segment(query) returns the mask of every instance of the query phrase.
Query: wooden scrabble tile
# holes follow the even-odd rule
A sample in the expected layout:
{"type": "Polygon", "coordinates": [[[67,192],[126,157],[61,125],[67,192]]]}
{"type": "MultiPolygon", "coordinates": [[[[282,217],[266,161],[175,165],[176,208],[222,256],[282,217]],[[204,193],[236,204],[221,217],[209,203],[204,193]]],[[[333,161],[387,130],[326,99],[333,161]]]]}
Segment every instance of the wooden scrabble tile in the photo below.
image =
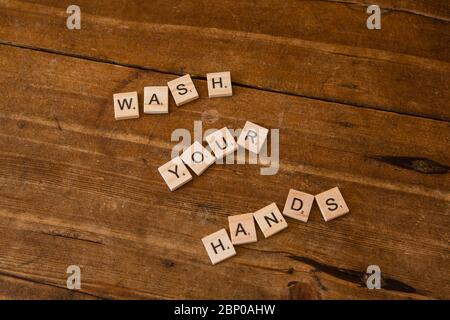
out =
{"type": "Polygon", "coordinates": [[[197,175],[201,175],[208,167],[216,161],[216,158],[204,147],[196,140],[192,145],[183,152],[181,156],[180,156],[184,163],[190,167],[197,175]]]}
{"type": "Polygon", "coordinates": [[[234,245],[252,243],[257,241],[257,237],[254,220],[253,213],[248,213],[246,214],[236,215],[228,217],[230,232],[231,236],[231,240],[234,245]]]}
{"type": "Polygon", "coordinates": [[[249,121],[247,121],[237,141],[238,145],[258,155],[260,151],[267,139],[268,134],[269,130],[265,128],[255,124],[249,121]]]}
{"type": "Polygon", "coordinates": [[[149,86],[144,88],[144,113],[149,114],[164,114],[169,112],[168,97],[168,86],[149,86]]]}
{"type": "Polygon", "coordinates": [[[315,197],[312,195],[292,189],[290,189],[283,211],[283,215],[299,220],[303,222],[307,222],[313,202],[315,197]]]}
{"type": "Polygon", "coordinates": [[[182,161],[180,157],[176,157],[160,167],[158,170],[168,186],[171,191],[173,191],[190,181],[192,177],[189,171],[182,161]]]}
{"type": "Polygon", "coordinates": [[[235,255],[236,252],[225,229],[222,229],[214,233],[203,238],[202,239],[203,244],[213,265],[218,263],[235,255]]]}
{"type": "Polygon", "coordinates": [[[231,75],[229,71],[225,72],[207,73],[207,79],[208,93],[210,98],[221,97],[225,97],[232,96],[232,90],[231,75]]]}
{"type": "Polygon", "coordinates": [[[337,186],[336,187],[315,196],[316,201],[320,209],[322,214],[325,221],[329,221],[336,218],[346,214],[350,211],[349,210],[337,186]]]}
{"type": "Polygon", "coordinates": [[[237,146],[238,147],[234,138],[230,131],[225,127],[212,133],[205,137],[205,139],[213,152],[216,158],[217,159],[221,159],[229,154],[230,154],[237,150],[237,146]]]}
{"type": "Polygon", "coordinates": [[[139,110],[138,97],[137,92],[128,92],[126,93],[118,93],[113,95],[114,106],[115,120],[121,120],[139,118],[139,110]]]}
{"type": "Polygon", "coordinates": [[[288,226],[283,216],[275,203],[273,203],[259,210],[253,214],[255,219],[264,235],[266,239],[267,238],[279,232],[284,229],[288,226]]]}
{"type": "Polygon", "coordinates": [[[199,98],[199,96],[190,76],[191,75],[185,75],[167,83],[170,90],[177,106],[180,106],[187,103],[199,98]]]}

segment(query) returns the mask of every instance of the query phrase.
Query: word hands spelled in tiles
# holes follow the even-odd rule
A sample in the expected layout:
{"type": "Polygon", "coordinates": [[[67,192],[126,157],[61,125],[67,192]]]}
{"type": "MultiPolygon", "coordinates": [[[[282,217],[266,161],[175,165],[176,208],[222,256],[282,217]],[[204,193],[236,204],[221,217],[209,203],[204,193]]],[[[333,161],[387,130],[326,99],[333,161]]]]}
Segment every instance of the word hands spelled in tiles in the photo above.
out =
{"type": "Polygon", "coordinates": [[[334,188],[314,196],[310,194],[290,189],[282,215],[275,202],[253,213],[229,216],[228,219],[231,238],[231,244],[225,228],[219,231],[202,239],[206,250],[213,264],[217,263],[233,256],[236,254],[233,244],[238,245],[253,243],[258,241],[255,226],[255,220],[266,239],[286,229],[288,225],[283,216],[284,215],[303,222],[307,222],[311,208],[315,199],[319,206],[325,221],[329,221],[350,212],[338,188],[334,188]]]}

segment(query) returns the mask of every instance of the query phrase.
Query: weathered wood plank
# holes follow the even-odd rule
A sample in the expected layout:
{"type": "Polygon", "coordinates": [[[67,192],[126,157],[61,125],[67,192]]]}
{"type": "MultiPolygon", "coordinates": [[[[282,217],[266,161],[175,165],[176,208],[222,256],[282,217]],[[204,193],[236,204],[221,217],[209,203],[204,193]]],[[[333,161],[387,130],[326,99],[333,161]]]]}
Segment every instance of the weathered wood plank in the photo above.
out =
{"type": "MultiPolygon", "coordinates": [[[[441,20],[445,21],[449,21],[450,11],[450,5],[448,1],[442,0],[435,1],[419,0],[404,0],[400,1],[394,0],[380,0],[376,3],[384,10],[390,11],[391,10],[409,13],[411,13],[422,16],[441,20]]],[[[345,3],[347,4],[364,6],[366,7],[374,3],[370,1],[366,0],[321,0],[324,1],[331,1],[339,3],[345,3]]]]}
{"type": "MultiPolygon", "coordinates": [[[[448,1],[435,1],[435,5],[425,4],[415,1],[382,1],[378,3],[383,10],[383,30],[377,33],[366,29],[367,8],[372,2],[356,1],[285,1],[281,4],[277,1],[237,1],[228,0],[212,3],[202,4],[194,0],[187,0],[169,4],[164,0],[148,2],[135,1],[99,1],[95,2],[83,0],[78,2],[82,12],[93,16],[109,18],[117,21],[171,25],[211,28],[222,30],[232,30],[257,34],[271,35],[277,37],[301,39],[317,42],[343,45],[352,47],[371,48],[450,62],[450,50],[443,40],[448,39],[448,22],[450,22],[450,6],[448,1]],[[429,18],[428,15],[443,15],[442,22],[437,18],[429,18]],[[386,41],[390,41],[389,46],[386,46],[386,41]]],[[[68,4],[56,0],[26,1],[64,12],[68,4]]]]}
{"type": "Polygon", "coordinates": [[[0,277],[0,287],[2,290],[0,293],[0,299],[4,300],[31,299],[46,299],[67,300],[71,300],[75,299],[79,300],[90,299],[96,299],[97,297],[87,294],[83,294],[78,291],[70,291],[64,288],[60,288],[50,285],[32,281],[28,278],[24,280],[21,276],[8,274],[9,275],[1,274],[0,277]],[[9,290],[4,291],[5,287],[9,290]]]}
{"type": "MultiPolygon", "coordinates": [[[[206,84],[201,80],[195,80],[201,99],[178,109],[172,103],[168,116],[145,116],[138,120],[114,121],[111,98],[114,92],[137,90],[141,95],[144,85],[164,83],[174,76],[0,45],[0,90],[4,95],[0,105],[0,280],[9,281],[1,275],[15,276],[64,288],[67,265],[82,265],[82,294],[105,298],[282,298],[293,281],[307,281],[321,298],[448,298],[448,219],[450,200],[449,162],[450,125],[444,122],[377,111],[238,87],[230,99],[208,99],[206,84]],[[248,119],[269,128],[280,128],[280,172],[274,176],[261,176],[257,165],[215,165],[178,191],[170,193],[156,169],[169,159],[174,142],[170,142],[171,133],[179,127],[191,130],[195,120],[203,120],[204,129],[228,126],[239,129],[248,119]],[[226,226],[228,215],[254,211],[273,201],[282,207],[290,187],[316,194],[335,185],[339,186],[351,210],[350,214],[330,223],[324,223],[316,206],[307,225],[289,219],[289,228],[277,236],[238,248],[236,257],[216,266],[211,266],[200,240],[203,236],[226,226]],[[370,291],[361,286],[364,270],[371,264],[380,264],[387,290],[370,291]]],[[[18,297],[17,284],[9,283],[5,296],[18,297]]],[[[42,292],[43,297],[52,297],[51,293],[42,292]]]]}
{"type": "MultiPolygon", "coordinates": [[[[224,1],[207,5],[207,15],[189,0],[171,7],[166,4],[116,1],[102,6],[90,1],[79,1],[83,14],[82,30],[70,31],[65,28],[65,5],[59,1],[39,1],[39,4],[15,1],[2,1],[0,5],[0,42],[38,48],[147,68],[177,74],[188,72],[198,77],[204,77],[207,72],[231,69],[233,81],[242,85],[360,106],[446,120],[450,120],[450,111],[448,107],[450,74],[449,57],[450,25],[447,21],[413,13],[426,7],[411,1],[402,3],[409,12],[394,10],[384,15],[382,31],[373,31],[365,29],[365,5],[329,1],[305,1],[285,2],[275,10],[270,2],[251,3],[224,1]],[[252,16],[248,15],[250,5],[252,16]]],[[[436,2],[429,14],[437,10],[447,17],[446,2],[436,2]]],[[[398,6],[386,0],[386,7],[398,6]]]]}

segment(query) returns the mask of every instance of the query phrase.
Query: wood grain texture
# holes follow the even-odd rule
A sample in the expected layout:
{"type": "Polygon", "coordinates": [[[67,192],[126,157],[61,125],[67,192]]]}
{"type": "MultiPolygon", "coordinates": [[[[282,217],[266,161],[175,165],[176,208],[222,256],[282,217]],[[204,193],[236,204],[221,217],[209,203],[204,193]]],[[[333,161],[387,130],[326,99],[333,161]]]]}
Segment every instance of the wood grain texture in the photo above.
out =
{"type": "Polygon", "coordinates": [[[0,45],[0,187],[0,277],[3,298],[252,298],[256,299],[287,298],[335,299],[339,298],[446,299],[450,298],[448,253],[450,198],[449,164],[450,127],[449,122],[368,109],[234,85],[232,98],[208,100],[206,81],[194,80],[201,98],[181,108],[176,108],[172,99],[170,114],[162,116],[144,116],[139,120],[115,121],[111,101],[112,93],[138,90],[141,98],[143,86],[163,84],[177,76],[136,68],[126,67],[5,45],[0,45]],[[260,176],[260,165],[213,165],[203,175],[171,194],[156,169],[168,160],[174,143],[170,141],[171,133],[178,128],[192,129],[195,120],[203,120],[204,129],[225,127],[240,128],[249,120],[267,128],[280,128],[280,170],[276,176],[260,176]],[[338,185],[350,209],[350,214],[329,223],[324,222],[317,207],[313,208],[307,224],[289,219],[288,229],[266,240],[259,231],[257,243],[236,247],[237,256],[215,266],[211,265],[200,240],[204,236],[227,226],[228,216],[257,210],[275,201],[281,209],[291,188],[315,194],[338,185]],[[365,269],[372,264],[381,266],[384,290],[369,290],[364,287],[365,269]],[[67,265],[80,264],[82,272],[82,290],[74,293],[65,289],[67,265]]]}
{"type": "Polygon", "coordinates": [[[450,53],[448,44],[450,40],[450,10],[448,1],[380,1],[383,10],[382,31],[370,31],[365,28],[367,1],[283,1],[283,6],[274,1],[238,2],[229,0],[212,3],[191,0],[168,4],[164,1],[141,2],[137,1],[77,1],[82,10],[82,29],[74,32],[65,29],[67,1],[24,1],[2,0],[0,4],[0,42],[34,48],[174,74],[190,73],[198,78],[204,78],[207,72],[231,70],[234,84],[363,107],[444,120],[450,119],[448,104],[450,97],[450,53]]]}

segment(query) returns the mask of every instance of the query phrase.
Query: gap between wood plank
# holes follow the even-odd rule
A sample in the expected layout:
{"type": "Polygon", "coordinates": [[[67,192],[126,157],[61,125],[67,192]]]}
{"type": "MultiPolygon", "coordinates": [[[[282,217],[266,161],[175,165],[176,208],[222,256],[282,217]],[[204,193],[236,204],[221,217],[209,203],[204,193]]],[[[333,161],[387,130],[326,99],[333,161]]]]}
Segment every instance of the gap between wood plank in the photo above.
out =
{"type": "MultiPolygon", "coordinates": [[[[303,95],[287,91],[260,87],[232,81],[232,84],[239,87],[262,91],[276,93],[291,96],[299,97],[324,102],[334,103],[349,107],[355,107],[405,116],[417,117],[418,118],[450,123],[450,119],[447,119],[424,115],[382,109],[376,106],[361,104],[354,104],[336,99],[330,99],[313,96],[303,95]]],[[[113,60],[89,56],[76,53],[65,52],[57,50],[37,47],[0,40],[0,45],[18,48],[59,55],[100,63],[113,65],[145,71],[149,71],[157,73],[178,76],[185,75],[178,73],[155,68],[146,67],[134,64],[118,62],[113,60]]],[[[193,79],[206,81],[206,76],[202,76],[191,74],[193,79]]]]}

